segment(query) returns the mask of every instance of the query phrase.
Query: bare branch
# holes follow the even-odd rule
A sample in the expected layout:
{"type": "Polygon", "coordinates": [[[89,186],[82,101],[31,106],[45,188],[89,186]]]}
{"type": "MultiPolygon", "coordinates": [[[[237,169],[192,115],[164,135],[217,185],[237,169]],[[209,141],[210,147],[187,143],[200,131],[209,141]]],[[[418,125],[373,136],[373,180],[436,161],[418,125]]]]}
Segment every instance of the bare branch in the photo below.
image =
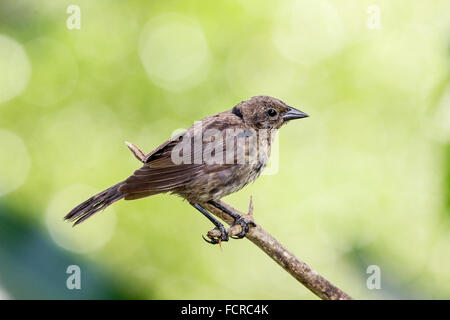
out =
{"type": "MultiPolygon", "coordinates": [[[[259,225],[256,227],[251,227],[246,237],[256,245],[301,283],[320,298],[328,300],[349,300],[353,298],[332,284],[288,250],[276,239],[259,225]]],[[[206,209],[230,225],[234,222],[234,219],[226,213],[209,204],[203,204],[206,209]]],[[[242,216],[248,218],[253,218],[241,212],[222,201],[219,201],[221,205],[242,216]]],[[[228,229],[232,235],[238,234],[241,230],[241,226],[237,225],[228,229]]],[[[209,232],[208,236],[220,237],[220,231],[214,229],[209,232]]]]}

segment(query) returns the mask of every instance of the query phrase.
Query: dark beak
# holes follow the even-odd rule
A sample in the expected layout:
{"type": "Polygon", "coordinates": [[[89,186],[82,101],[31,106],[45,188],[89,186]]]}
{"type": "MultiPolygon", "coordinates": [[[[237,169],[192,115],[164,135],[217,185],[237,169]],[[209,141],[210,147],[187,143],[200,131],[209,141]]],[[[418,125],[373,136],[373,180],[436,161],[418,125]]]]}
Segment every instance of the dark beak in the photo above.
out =
{"type": "Polygon", "coordinates": [[[308,117],[310,116],[305,113],[292,107],[288,107],[288,112],[283,115],[283,120],[286,121],[308,117]]]}

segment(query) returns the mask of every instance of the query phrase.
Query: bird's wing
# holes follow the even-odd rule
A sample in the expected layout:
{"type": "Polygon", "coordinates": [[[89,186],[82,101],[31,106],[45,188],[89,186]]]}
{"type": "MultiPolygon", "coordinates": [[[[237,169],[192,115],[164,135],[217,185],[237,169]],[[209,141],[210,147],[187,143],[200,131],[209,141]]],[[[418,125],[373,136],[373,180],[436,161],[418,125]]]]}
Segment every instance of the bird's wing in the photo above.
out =
{"type": "Polygon", "coordinates": [[[139,169],[135,171],[133,175],[126,179],[124,185],[120,187],[120,192],[129,194],[149,192],[153,194],[165,192],[172,190],[188,181],[192,175],[197,173],[201,165],[187,164],[175,164],[172,160],[171,155],[172,149],[180,142],[176,139],[171,139],[160,146],[146,156],[144,160],[144,165],[139,169]]]}
{"type": "MultiPolygon", "coordinates": [[[[147,155],[144,161],[145,164],[139,169],[134,172],[134,174],[125,180],[119,191],[128,194],[127,199],[131,199],[138,198],[142,196],[149,195],[171,191],[178,187],[182,186],[195,177],[200,174],[207,174],[211,172],[219,172],[228,168],[235,164],[223,164],[217,163],[211,164],[207,164],[203,161],[200,163],[186,163],[176,164],[172,159],[172,152],[175,146],[181,142],[181,137],[169,140],[147,155]]],[[[195,162],[194,159],[201,159],[198,154],[208,148],[204,143],[202,148],[191,148],[191,162],[195,162]]],[[[220,148],[224,150],[225,145],[222,141],[216,148],[220,148]]]]}
{"type": "Polygon", "coordinates": [[[188,131],[186,129],[185,131],[173,137],[164,143],[159,146],[148,154],[147,154],[143,160],[144,163],[148,163],[157,158],[163,153],[169,151],[171,151],[174,146],[178,143],[180,138],[188,131]]]}

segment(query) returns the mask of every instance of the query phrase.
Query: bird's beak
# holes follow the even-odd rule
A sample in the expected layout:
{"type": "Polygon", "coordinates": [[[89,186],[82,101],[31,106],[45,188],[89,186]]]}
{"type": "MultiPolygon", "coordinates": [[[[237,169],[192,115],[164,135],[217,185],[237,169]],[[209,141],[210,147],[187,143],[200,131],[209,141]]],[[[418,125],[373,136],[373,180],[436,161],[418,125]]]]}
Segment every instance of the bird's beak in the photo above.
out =
{"type": "Polygon", "coordinates": [[[292,107],[288,107],[288,112],[283,115],[283,120],[286,121],[308,117],[310,116],[305,113],[292,107]]]}

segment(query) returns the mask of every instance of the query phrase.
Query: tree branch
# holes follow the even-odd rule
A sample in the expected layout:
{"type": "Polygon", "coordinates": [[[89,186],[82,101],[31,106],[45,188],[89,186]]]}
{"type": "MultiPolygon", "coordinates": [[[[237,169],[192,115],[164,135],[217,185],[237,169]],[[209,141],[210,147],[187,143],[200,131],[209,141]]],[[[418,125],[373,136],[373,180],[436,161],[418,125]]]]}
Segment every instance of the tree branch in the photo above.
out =
{"type": "MultiPolygon", "coordinates": [[[[337,287],[336,287],[288,250],[276,239],[259,225],[255,227],[251,227],[246,237],[262,250],[290,274],[313,293],[322,299],[329,300],[351,300],[351,297],[337,287]]],[[[235,221],[229,214],[207,203],[201,203],[203,207],[230,225],[235,221]]],[[[234,212],[246,218],[253,220],[253,210],[252,199],[250,199],[249,212],[245,214],[234,208],[222,201],[218,201],[221,205],[234,212]]],[[[127,141],[127,145],[136,158],[142,161],[145,155],[140,149],[127,141]]],[[[235,225],[228,229],[230,235],[238,235],[241,231],[241,225],[235,225]]],[[[214,229],[208,232],[208,237],[212,238],[216,238],[220,237],[220,230],[214,229]]]]}
{"type": "MultiPolygon", "coordinates": [[[[246,237],[262,250],[296,279],[316,295],[322,299],[331,300],[351,300],[352,298],[344,292],[332,284],[288,250],[276,239],[259,225],[255,227],[251,227],[246,237]]],[[[206,203],[201,205],[230,225],[235,221],[231,216],[211,205],[206,203]]],[[[247,218],[252,219],[252,215],[245,214],[234,208],[222,201],[218,201],[221,205],[236,213],[247,218]]],[[[229,229],[232,235],[238,234],[241,230],[241,225],[236,225],[229,229]]],[[[208,236],[216,237],[220,237],[220,231],[216,229],[209,231],[208,236]]],[[[252,201],[249,206],[252,207],[252,201]]]]}

